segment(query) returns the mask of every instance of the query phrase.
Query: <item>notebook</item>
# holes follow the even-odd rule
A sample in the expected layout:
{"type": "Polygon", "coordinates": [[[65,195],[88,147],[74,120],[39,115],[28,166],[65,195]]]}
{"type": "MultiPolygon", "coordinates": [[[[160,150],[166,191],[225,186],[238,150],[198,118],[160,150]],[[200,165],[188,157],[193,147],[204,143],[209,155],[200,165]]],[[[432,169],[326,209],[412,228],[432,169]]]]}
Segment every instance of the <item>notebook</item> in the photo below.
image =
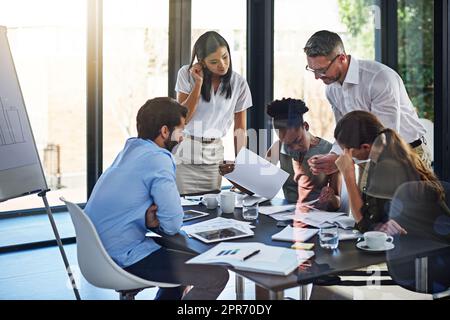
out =
{"type": "Polygon", "coordinates": [[[188,264],[215,264],[231,266],[238,270],[277,275],[287,275],[294,271],[296,268],[314,255],[314,251],[295,250],[286,248],[270,246],[260,243],[251,242],[245,243],[240,243],[224,242],[217,245],[211,249],[193,258],[186,262],[188,264]]]}

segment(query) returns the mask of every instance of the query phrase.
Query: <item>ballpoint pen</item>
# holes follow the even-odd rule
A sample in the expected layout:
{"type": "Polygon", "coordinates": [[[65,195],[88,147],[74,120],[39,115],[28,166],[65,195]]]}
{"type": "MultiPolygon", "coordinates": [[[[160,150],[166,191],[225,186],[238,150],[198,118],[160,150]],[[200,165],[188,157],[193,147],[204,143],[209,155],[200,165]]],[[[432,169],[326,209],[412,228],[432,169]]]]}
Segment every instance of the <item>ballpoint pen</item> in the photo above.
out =
{"type": "Polygon", "coordinates": [[[260,250],[257,250],[248,255],[243,258],[243,262],[244,261],[252,257],[260,252],[260,250]]]}

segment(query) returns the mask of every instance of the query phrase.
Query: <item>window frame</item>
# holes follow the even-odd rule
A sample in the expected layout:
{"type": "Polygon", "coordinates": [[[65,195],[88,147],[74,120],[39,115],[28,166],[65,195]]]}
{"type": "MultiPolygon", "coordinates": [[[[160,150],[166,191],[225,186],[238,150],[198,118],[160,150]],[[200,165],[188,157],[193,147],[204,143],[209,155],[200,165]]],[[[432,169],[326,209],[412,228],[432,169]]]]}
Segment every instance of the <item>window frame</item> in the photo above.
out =
{"type": "MultiPolygon", "coordinates": [[[[274,1],[247,0],[247,78],[253,97],[254,107],[250,109],[248,116],[248,128],[258,129],[266,129],[266,144],[271,142],[270,123],[263,109],[273,98],[274,26],[274,1]]],[[[87,145],[87,188],[89,197],[96,182],[102,173],[103,141],[102,136],[103,114],[103,65],[102,61],[103,41],[103,0],[88,0],[87,10],[88,24],[86,39],[87,43],[87,105],[87,129],[86,133],[87,145]]],[[[449,105],[450,84],[447,77],[450,73],[449,32],[450,0],[435,3],[435,57],[436,65],[442,65],[442,68],[435,68],[435,170],[440,179],[446,181],[450,181],[450,151],[448,146],[450,126],[450,113],[445,106],[449,105]]],[[[191,21],[191,0],[169,0],[169,58],[168,95],[173,97],[175,93],[171,89],[175,84],[178,68],[189,62],[190,55],[191,21]]],[[[376,52],[381,52],[381,56],[377,54],[377,59],[395,69],[397,61],[397,9],[397,1],[379,0],[380,11],[382,15],[381,30],[377,32],[376,52]]],[[[0,214],[0,219],[30,215],[46,214],[45,208],[33,208],[26,210],[11,211],[0,214]]],[[[64,206],[52,206],[52,211],[57,212],[66,211],[64,206]]],[[[65,238],[64,241],[73,241],[74,238],[65,238]]],[[[41,245],[49,245],[46,241],[41,245]]],[[[28,247],[19,245],[21,249],[28,247]]],[[[29,245],[36,247],[35,243],[29,245]]],[[[261,153],[265,150],[257,150],[261,153]]]]}

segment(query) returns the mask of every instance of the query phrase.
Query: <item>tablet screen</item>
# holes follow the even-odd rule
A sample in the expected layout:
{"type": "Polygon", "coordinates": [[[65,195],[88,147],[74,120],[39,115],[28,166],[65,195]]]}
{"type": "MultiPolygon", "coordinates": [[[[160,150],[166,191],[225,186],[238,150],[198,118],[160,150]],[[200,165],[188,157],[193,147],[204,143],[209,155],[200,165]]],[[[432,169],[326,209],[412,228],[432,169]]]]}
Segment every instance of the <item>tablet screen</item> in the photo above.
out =
{"type": "Polygon", "coordinates": [[[205,231],[194,233],[191,235],[207,243],[212,242],[221,241],[238,238],[250,236],[252,236],[252,234],[247,233],[243,231],[233,227],[226,227],[228,228],[219,229],[215,230],[205,231]]]}
{"type": "Polygon", "coordinates": [[[194,219],[203,217],[209,215],[208,213],[194,210],[186,210],[185,212],[184,210],[183,222],[186,221],[194,219]]]}

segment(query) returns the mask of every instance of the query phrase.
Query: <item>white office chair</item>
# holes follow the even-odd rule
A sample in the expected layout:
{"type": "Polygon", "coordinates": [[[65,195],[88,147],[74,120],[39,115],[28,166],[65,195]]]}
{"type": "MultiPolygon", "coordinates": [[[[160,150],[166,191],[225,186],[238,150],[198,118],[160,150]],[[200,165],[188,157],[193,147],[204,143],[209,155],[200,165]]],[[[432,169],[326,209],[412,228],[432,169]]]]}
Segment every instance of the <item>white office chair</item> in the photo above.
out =
{"type": "Polygon", "coordinates": [[[89,283],[97,287],[116,290],[120,295],[120,300],[134,300],[135,296],[141,291],[146,288],[153,287],[176,287],[180,285],[148,281],[133,275],[127,272],[116,264],[110,257],[104,248],[94,226],[89,218],[79,206],[66,200],[62,197],[59,199],[65,203],[69,211],[76,233],[77,251],[78,263],[82,274],[89,283]]]}

